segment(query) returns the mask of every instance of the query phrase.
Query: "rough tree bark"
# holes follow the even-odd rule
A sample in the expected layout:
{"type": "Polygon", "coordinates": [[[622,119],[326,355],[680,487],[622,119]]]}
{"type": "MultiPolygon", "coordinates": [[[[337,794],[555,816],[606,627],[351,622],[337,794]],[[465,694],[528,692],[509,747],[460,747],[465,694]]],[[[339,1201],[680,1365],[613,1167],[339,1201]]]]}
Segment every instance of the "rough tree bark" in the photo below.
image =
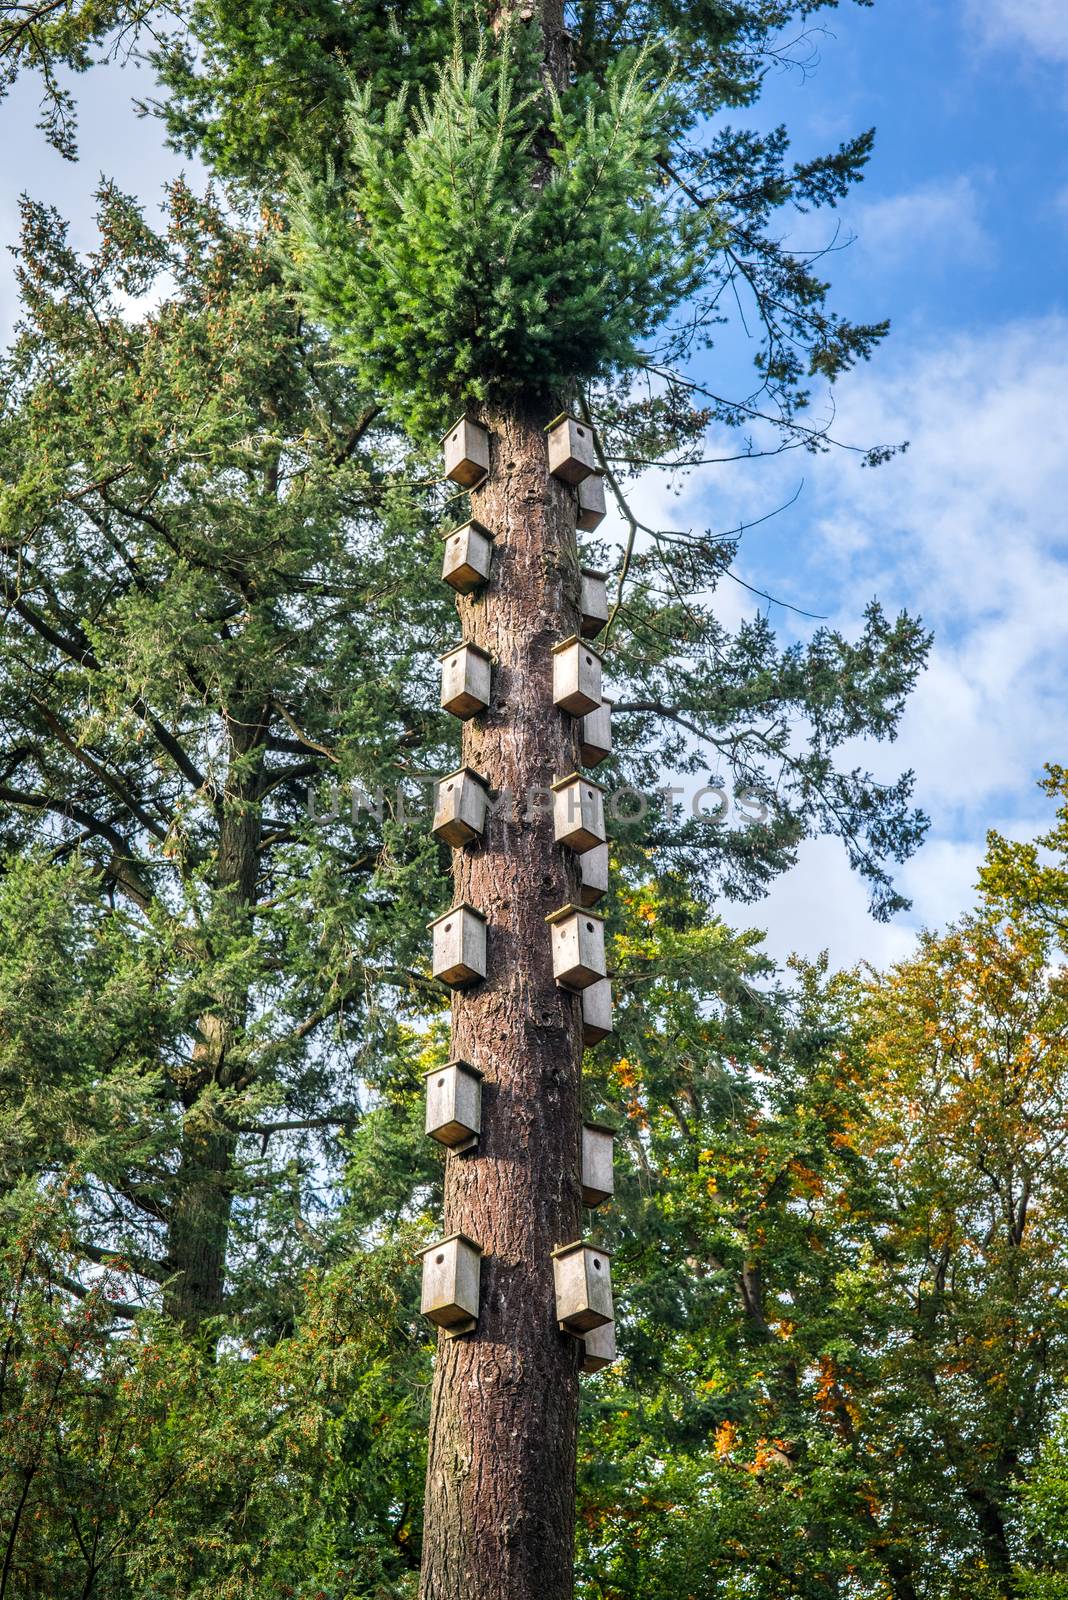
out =
{"type": "Polygon", "coordinates": [[[444,1231],[465,1231],[484,1248],[478,1330],[453,1340],[440,1336],[433,1395],[424,1528],[422,1600],[567,1600],[573,1593],[575,1474],[580,1346],[556,1327],[551,1251],[583,1233],[579,1172],[581,1131],[581,1006],[554,984],[547,914],[577,898],[577,868],[569,853],[556,844],[544,790],[578,766],[577,723],[552,705],[552,644],[577,631],[579,586],[575,491],[548,476],[544,407],[484,418],[491,431],[491,471],[484,487],[472,493],[473,513],[496,534],[491,580],[483,593],[458,600],[464,637],[483,646],[494,658],[491,709],[464,726],[462,759],[513,800],[492,819],[484,841],[454,853],[455,898],[468,900],[488,918],[488,978],[453,999],[453,1049],[484,1072],[482,1139],[477,1150],[447,1158],[444,1231]]]}
{"type": "MultiPolygon", "coordinates": [[[[554,409],[531,396],[529,403],[481,418],[491,431],[489,477],[471,496],[472,513],[495,533],[491,578],[484,591],[457,600],[464,638],[486,648],[493,660],[492,705],[463,728],[463,761],[484,776],[501,805],[481,842],[453,853],[455,898],[475,905],[488,919],[488,979],[453,997],[453,1052],[483,1072],[482,1134],[477,1150],[447,1157],[444,1231],[468,1233],[484,1249],[478,1329],[451,1341],[440,1333],[430,1426],[421,1600],[571,1600],[573,1593],[576,1452],[581,1348],[556,1326],[552,1250],[581,1236],[581,1002],[555,986],[547,915],[579,897],[576,859],[556,844],[546,792],[551,781],[578,769],[578,723],[552,705],[552,645],[578,631],[580,583],[576,533],[576,491],[549,476],[545,429],[554,409]]],[[[497,27],[514,11],[527,23],[541,22],[545,82],[559,90],[568,81],[569,57],[561,0],[507,0],[494,14],[497,27]]]]}

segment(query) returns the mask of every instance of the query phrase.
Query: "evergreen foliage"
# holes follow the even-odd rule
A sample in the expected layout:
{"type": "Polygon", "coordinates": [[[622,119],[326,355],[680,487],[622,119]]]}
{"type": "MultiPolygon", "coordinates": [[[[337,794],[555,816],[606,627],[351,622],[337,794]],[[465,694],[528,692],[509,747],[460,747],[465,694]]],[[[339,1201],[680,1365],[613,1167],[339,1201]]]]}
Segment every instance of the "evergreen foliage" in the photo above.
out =
{"type": "Polygon", "coordinates": [[[361,1097],[398,1040],[404,1004],[431,1005],[421,927],[436,897],[437,847],[386,814],[317,821],[308,804],[325,782],[359,781],[371,795],[388,772],[410,773],[412,746],[434,759],[429,681],[445,618],[438,589],[407,584],[424,559],[409,494],[389,478],[387,446],[371,406],[307,327],[271,265],[269,241],[230,226],[219,208],[179,185],[170,193],[168,234],[152,233],[135,206],[109,186],[101,194],[101,247],[88,261],[77,257],[53,214],[27,202],[21,272],[26,318],[4,367],[0,441],[0,577],[7,613],[0,653],[0,846],[4,858],[0,982],[9,1170],[62,1186],[76,1169],[84,1192],[86,1260],[118,1247],[139,1264],[139,1295],[178,1281],[184,1256],[182,1208],[190,1170],[210,1170],[220,1257],[270,1322],[271,1284],[307,1254],[297,1232],[273,1262],[258,1257],[263,1222],[272,1204],[301,1219],[320,1151],[358,1117],[361,1097]],[[143,294],[167,270],[175,291],[140,321],[123,314],[118,297],[143,294]],[[397,556],[384,571],[376,542],[382,528],[397,528],[397,556]]]}
{"type": "Polygon", "coordinates": [[[434,89],[411,107],[405,90],[376,118],[372,87],[359,91],[349,111],[350,148],[344,183],[301,180],[293,252],[313,310],[333,327],[339,344],[370,389],[387,397],[395,417],[411,434],[433,436],[466,407],[506,405],[520,397],[545,407],[574,386],[636,364],[637,340],[652,332],[697,286],[700,254],[715,235],[714,218],[681,211],[657,163],[677,116],[670,92],[651,84],[645,56],[613,62],[602,90],[582,81],[571,92],[545,99],[530,30],[518,23],[505,28],[490,58],[485,38],[469,63],[458,45],[434,89]]]}

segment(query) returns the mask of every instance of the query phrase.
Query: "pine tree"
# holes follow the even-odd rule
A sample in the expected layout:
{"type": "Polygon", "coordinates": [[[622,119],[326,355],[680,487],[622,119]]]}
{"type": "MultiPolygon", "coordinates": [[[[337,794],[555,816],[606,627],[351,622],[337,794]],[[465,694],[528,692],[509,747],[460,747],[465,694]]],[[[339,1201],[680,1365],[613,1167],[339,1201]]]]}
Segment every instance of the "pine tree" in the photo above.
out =
{"type": "MultiPolygon", "coordinates": [[[[653,462],[696,466],[708,421],[774,428],[780,447],[826,448],[803,414],[811,381],[832,378],[872,352],[886,325],[851,325],[826,309],[827,287],[771,233],[777,209],[833,203],[861,174],[872,143],[865,134],[826,158],[791,164],[783,131],[757,136],[720,124],[724,112],[753,100],[778,27],[817,8],[762,0],[737,6],[580,6],[502,7],[483,16],[436,6],[356,9],[317,2],[267,18],[256,5],[190,6],[193,42],[160,49],[155,59],[168,95],[161,108],[175,138],[206,154],[240,200],[262,202],[307,307],[329,330],[351,385],[340,407],[360,444],[366,410],[416,457],[464,410],[490,432],[490,474],[462,505],[495,534],[489,589],[457,601],[462,636],[494,658],[491,705],[463,728],[462,760],[519,809],[453,858],[453,901],[468,900],[489,920],[489,977],[453,1000],[453,1049],[485,1074],[481,1145],[446,1162],[445,1230],[468,1232],[484,1250],[478,1329],[441,1345],[435,1378],[424,1548],[425,1596],[571,1595],[579,1344],[556,1329],[551,1250],[583,1233],[578,1173],[582,1101],[580,1000],[555,984],[546,916],[578,897],[577,863],[557,846],[549,813],[526,798],[579,766],[576,723],[552,707],[551,647],[579,629],[579,569],[575,489],[548,473],[545,426],[563,409],[599,436],[600,465],[630,527],[607,636],[622,746],[612,771],[647,788],[657,773],[726,766],[768,811],[763,828],[663,823],[622,831],[625,862],[657,847],[708,899],[720,891],[753,898],[813,832],[840,835],[884,915],[900,904],[886,868],[923,836],[908,775],[891,787],[837,765],[840,746],[858,736],[890,737],[928,644],[918,623],[870,608],[858,643],[821,628],[806,645],[780,650],[764,617],[729,635],[710,599],[735,554],[732,539],[642,527],[627,506],[627,477],[653,462]],[[754,394],[726,397],[689,371],[735,293],[751,296],[762,329],[754,394]]],[[[262,947],[249,939],[248,830],[259,827],[263,753],[286,754],[290,737],[241,712],[232,722],[223,811],[235,848],[218,838],[209,945],[195,952],[192,973],[225,971],[227,1005],[199,1012],[212,1066],[196,1105],[212,1109],[222,1064],[242,1059],[258,1023],[262,947]]],[[[431,563],[400,518],[382,514],[412,475],[379,458],[374,473],[379,566],[403,573],[404,604],[437,619],[431,563]]],[[[228,1175],[233,1149],[211,1147],[177,1170],[176,1195],[198,1213],[190,1235],[211,1245],[197,1317],[218,1306],[228,1208],[215,1198],[216,1227],[196,1197],[205,1166],[228,1175]]],[[[47,456],[47,482],[14,503],[8,537],[13,564],[38,515],[99,484],[47,456]]],[[[391,705],[411,674],[355,662],[350,638],[326,676],[337,696],[339,661],[360,704],[391,705]]],[[[400,621],[366,584],[347,591],[366,652],[390,662],[400,621]]],[[[354,992],[308,950],[305,989],[280,1007],[300,1041],[323,1009],[309,991],[321,982],[337,1011],[354,992]]],[[[145,811],[137,751],[111,702],[104,731],[139,778],[114,799],[124,823],[145,811]]],[[[19,849],[40,838],[38,788],[18,791],[19,849]]],[[[237,677],[262,691],[265,641],[255,629],[237,677]]],[[[241,469],[242,431],[231,431],[213,459],[222,479],[241,469]]],[[[83,641],[36,631],[34,645],[90,664],[83,641]]],[[[247,583],[274,569],[258,543],[238,564],[247,583]]],[[[194,665],[217,649],[211,631],[193,651],[194,665]]],[[[206,612],[230,644],[231,615],[206,612]]],[[[334,896],[358,922],[366,902],[334,896]]],[[[117,13],[106,8],[85,24],[105,27],[117,13]]],[[[281,662],[293,645],[272,635],[281,662]]],[[[286,602],[303,593],[287,574],[286,602]]],[[[278,1020],[273,993],[261,1015],[278,1020]]]]}
{"type": "Polygon", "coordinates": [[[68,1195],[77,1245],[70,1292],[82,1294],[102,1261],[127,1262],[129,1299],[113,1306],[128,1319],[163,1288],[165,1308],[190,1332],[239,1307],[268,1331],[292,1317],[292,1283],[315,1241],[311,1175],[324,1156],[338,1170],[338,1138],[357,1121],[378,1060],[393,1058],[405,1004],[426,1005],[430,985],[408,972],[419,947],[434,846],[380,807],[331,817],[334,787],[352,783],[369,795],[410,770],[413,743],[436,761],[430,699],[417,690],[433,659],[438,595],[413,603],[400,558],[386,575],[376,553],[383,526],[407,526],[412,504],[381,481],[383,444],[375,413],[304,320],[271,262],[270,236],[237,228],[180,183],[169,194],[167,232],[154,233],[131,201],[107,185],[100,195],[100,248],[81,260],[52,212],[27,201],[19,264],[25,317],[2,372],[0,580],[7,615],[0,647],[0,1072],[5,1104],[2,1181],[9,1196],[68,1195]],[[121,300],[150,292],[167,272],[175,285],[156,310],[131,319],[121,300]]]}
{"type": "MultiPolygon", "coordinates": [[[[488,454],[468,450],[470,512],[493,536],[492,568],[485,589],[457,601],[463,641],[492,663],[492,686],[464,727],[462,759],[495,796],[519,797],[519,811],[453,855],[454,922],[468,905],[487,924],[488,967],[453,995],[453,1054],[482,1073],[483,1118],[477,1150],[450,1155],[446,1171],[444,1234],[473,1242],[482,1255],[476,1328],[441,1335],[434,1384],[424,1523],[423,1600],[572,1594],[577,1397],[583,1345],[557,1326],[554,1253],[583,1239],[581,1171],[583,1001],[554,972],[555,914],[582,901],[578,862],[558,844],[552,815],[527,799],[580,768],[579,723],[554,692],[553,651],[582,632],[575,460],[554,469],[545,438],[557,412],[575,415],[573,440],[598,423],[596,387],[654,367],[639,351],[684,304],[699,319],[709,263],[731,249],[727,217],[674,166],[670,153],[698,117],[701,97],[684,73],[665,71],[667,37],[578,61],[561,9],[548,3],[535,15],[506,7],[457,42],[434,90],[378,105],[374,84],[358,92],[349,110],[350,143],[343,176],[303,180],[294,217],[293,256],[310,302],[368,385],[415,440],[427,438],[461,408],[488,454]]],[[[880,329],[839,329],[826,319],[808,346],[811,368],[837,370],[870,349],[880,329]]],[[[776,340],[766,355],[766,381],[790,412],[799,367],[776,340]]],[[[668,695],[629,706],[682,720],[668,695]]],[[[899,625],[907,661],[923,646],[918,629],[899,625]]],[[[596,921],[583,911],[576,921],[594,936],[596,921]]],[[[886,641],[876,670],[883,674],[893,647],[886,641]]]]}

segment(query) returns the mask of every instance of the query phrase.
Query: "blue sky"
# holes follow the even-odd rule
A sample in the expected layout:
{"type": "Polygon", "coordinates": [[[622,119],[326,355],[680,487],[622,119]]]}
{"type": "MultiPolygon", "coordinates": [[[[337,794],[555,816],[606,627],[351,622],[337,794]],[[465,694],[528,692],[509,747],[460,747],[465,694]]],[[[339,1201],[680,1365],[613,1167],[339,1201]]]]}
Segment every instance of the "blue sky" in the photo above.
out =
{"type": "MultiPolygon", "coordinates": [[[[915,908],[887,928],[870,923],[864,892],[833,842],[814,843],[766,902],[735,919],[765,925],[775,954],[829,948],[835,962],[892,959],[907,952],[918,925],[940,926],[968,907],[988,826],[1025,836],[1047,824],[1050,808],[1036,787],[1044,760],[1068,761],[1068,433],[1068,3],[1064,0],[879,0],[871,10],[842,4],[798,48],[809,70],[774,72],[759,118],[789,124],[799,156],[814,154],[874,123],[879,137],[868,178],[839,216],[848,246],[830,259],[836,307],[858,318],[892,317],[893,335],[875,359],[838,387],[836,434],[860,444],[908,438],[909,454],[872,473],[843,453],[710,470],[674,491],[659,478],[641,485],[641,505],[668,526],[724,529],[761,515],[802,489],[791,511],[745,536],[739,570],[749,580],[851,631],[870,596],[921,612],[937,633],[931,667],[910,705],[898,744],[857,754],[887,776],[915,766],[918,799],[933,817],[929,842],[900,875],[915,908]]],[[[18,190],[49,200],[72,218],[76,242],[91,243],[91,189],[101,170],[153,203],[161,180],[179,168],[151,124],[133,117],[128,98],[149,88],[145,75],[107,70],[80,79],[82,162],[71,168],[32,134],[35,95],[25,86],[0,106],[2,147],[20,152],[0,177],[0,235],[14,240],[18,190]]],[[[833,223],[815,216],[797,224],[798,243],[827,243],[833,223]]],[[[0,264],[0,321],[8,326],[15,310],[9,267],[0,264]]],[[[730,585],[721,597],[725,616],[739,616],[754,602],[730,585]]],[[[773,608],[774,621],[789,636],[801,625],[790,613],[773,608]]]]}

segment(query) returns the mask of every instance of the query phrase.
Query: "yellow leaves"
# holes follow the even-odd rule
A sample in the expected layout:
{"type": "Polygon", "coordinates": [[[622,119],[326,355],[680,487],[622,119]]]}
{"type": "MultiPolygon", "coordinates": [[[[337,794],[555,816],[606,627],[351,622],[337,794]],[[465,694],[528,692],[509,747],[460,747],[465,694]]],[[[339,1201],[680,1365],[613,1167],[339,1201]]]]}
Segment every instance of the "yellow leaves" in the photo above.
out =
{"type": "Polygon", "coordinates": [[[641,1085],[641,1076],[639,1068],[626,1057],[622,1057],[613,1064],[612,1074],[626,1098],[625,1103],[628,1117],[642,1127],[647,1127],[649,1123],[648,1113],[639,1096],[641,1085]]]}
{"type": "Polygon", "coordinates": [[[838,1406],[837,1375],[833,1359],[822,1355],[819,1359],[820,1375],[816,1383],[815,1398],[817,1408],[825,1413],[834,1411],[838,1406]]]}
{"type": "Polygon", "coordinates": [[[792,1468],[791,1448],[785,1440],[778,1438],[770,1440],[762,1439],[758,1442],[752,1463],[748,1464],[747,1469],[752,1472],[763,1472],[774,1466],[792,1468]]]}
{"type": "Polygon", "coordinates": [[[789,1161],[787,1169],[794,1181],[796,1189],[802,1193],[811,1196],[822,1196],[825,1192],[825,1185],[822,1179],[818,1174],[795,1158],[789,1161]]]}
{"type": "Polygon", "coordinates": [[[633,1090],[639,1082],[639,1071],[626,1056],[620,1058],[612,1065],[612,1074],[621,1088],[625,1090],[633,1090]]]}
{"type": "Polygon", "coordinates": [[[716,1459],[723,1460],[730,1456],[737,1443],[737,1429],[733,1422],[726,1420],[718,1427],[714,1436],[713,1448],[716,1459]]]}

